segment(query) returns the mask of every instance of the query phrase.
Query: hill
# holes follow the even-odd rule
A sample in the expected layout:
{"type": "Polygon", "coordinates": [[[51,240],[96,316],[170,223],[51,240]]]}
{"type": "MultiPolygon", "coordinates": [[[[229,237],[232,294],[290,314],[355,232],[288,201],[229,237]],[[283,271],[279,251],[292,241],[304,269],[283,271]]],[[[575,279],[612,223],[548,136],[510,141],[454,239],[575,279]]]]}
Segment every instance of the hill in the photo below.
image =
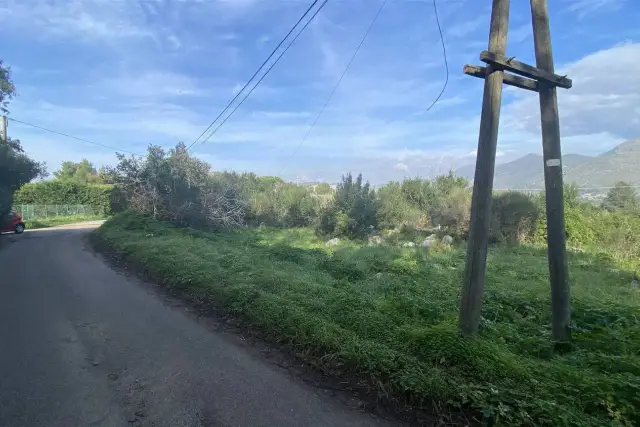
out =
{"type": "MultiPolygon", "coordinates": [[[[494,180],[494,189],[509,189],[540,188],[544,187],[543,156],[536,154],[530,153],[522,157],[513,161],[496,165],[494,180]]],[[[566,173],[580,165],[593,159],[592,157],[578,154],[568,154],[563,157],[563,167],[566,173]]],[[[458,175],[466,177],[471,181],[474,179],[475,165],[471,164],[460,168],[455,173],[458,175]]]]}
{"type": "Polygon", "coordinates": [[[573,168],[566,173],[565,181],[575,183],[582,187],[611,187],[618,181],[624,181],[636,185],[640,185],[640,138],[617,145],[617,147],[573,168]]]}
{"type": "MultiPolygon", "coordinates": [[[[610,187],[619,181],[623,181],[640,186],[640,137],[623,143],[611,150],[594,157],[577,154],[568,154],[563,156],[563,166],[565,174],[565,183],[574,183],[583,188],[594,187],[610,187]]],[[[544,187],[543,160],[541,155],[531,153],[513,161],[496,165],[494,184],[494,189],[539,189],[544,187]]],[[[467,178],[473,181],[475,165],[468,165],[457,169],[456,174],[467,178]]]]}

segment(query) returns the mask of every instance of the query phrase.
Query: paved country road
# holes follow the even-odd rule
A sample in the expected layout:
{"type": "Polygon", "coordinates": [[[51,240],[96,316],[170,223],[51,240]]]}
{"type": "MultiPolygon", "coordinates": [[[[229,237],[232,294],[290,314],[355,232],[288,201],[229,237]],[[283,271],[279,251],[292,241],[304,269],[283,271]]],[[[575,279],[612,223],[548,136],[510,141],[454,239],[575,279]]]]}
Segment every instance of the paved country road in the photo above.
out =
{"type": "Polygon", "coordinates": [[[354,409],[293,378],[226,336],[200,323],[177,304],[169,304],[136,279],[116,272],[85,247],[84,236],[99,223],[86,224],[31,231],[19,236],[2,235],[0,245],[0,427],[169,426],[267,426],[271,427],[302,426],[383,426],[392,425],[354,409]]]}

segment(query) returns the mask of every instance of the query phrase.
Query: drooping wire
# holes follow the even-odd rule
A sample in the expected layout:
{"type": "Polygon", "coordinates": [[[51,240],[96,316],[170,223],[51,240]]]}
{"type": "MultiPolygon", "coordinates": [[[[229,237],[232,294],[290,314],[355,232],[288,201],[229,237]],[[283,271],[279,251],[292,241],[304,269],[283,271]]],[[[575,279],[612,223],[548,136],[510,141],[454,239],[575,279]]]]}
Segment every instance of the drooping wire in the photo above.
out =
{"type": "Polygon", "coordinates": [[[302,139],[284,165],[278,174],[279,175],[285,170],[291,160],[296,154],[303,144],[305,143],[324,112],[338,89],[367,38],[374,26],[388,0],[383,0],[374,17],[371,23],[367,29],[360,42],[350,59],[336,84],[333,88],[329,96],[302,139]]]}
{"type": "MultiPolygon", "coordinates": [[[[200,140],[214,125],[224,114],[242,94],[245,90],[263,69],[290,36],[320,0],[314,0],[310,6],[306,10],[280,42],[255,72],[247,82],[238,92],[218,115],[200,135],[191,143],[187,149],[188,150],[200,140]]],[[[328,0],[325,1],[310,19],[311,21],[324,6],[328,0]]],[[[274,63],[265,74],[266,75],[280,59],[283,55],[281,54],[275,61],[274,63]]],[[[308,22],[303,28],[303,30],[308,26],[308,22]]]]}
{"type": "Polygon", "coordinates": [[[206,143],[228,120],[239,108],[253,92],[269,73],[275,66],[282,57],[297,40],[326,4],[327,4],[328,0],[324,0],[324,1],[302,28],[300,32],[294,37],[281,53],[274,63],[270,66],[264,74],[243,98],[234,108],[228,116],[213,130],[210,133],[201,143],[206,143]]]}
{"type": "Polygon", "coordinates": [[[423,111],[423,114],[431,110],[438,102],[441,98],[445,91],[447,87],[449,79],[449,68],[448,63],[446,46],[441,26],[438,15],[436,0],[433,0],[433,5],[435,16],[436,21],[439,33],[442,46],[444,63],[445,64],[446,76],[445,82],[439,94],[427,109],[423,111]]]}
{"type": "Polygon", "coordinates": [[[93,141],[71,135],[61,132],[50,129],[30,123],[26,122],[10,117],[8,117],[8,120],[25,125],[42,130],[55,134],[60,135],[72,139],[95,145],[125,153],[131,154],[135,156],[144,157],[144,156],[134,152],[127,150],[107,145],[93,141]]]}

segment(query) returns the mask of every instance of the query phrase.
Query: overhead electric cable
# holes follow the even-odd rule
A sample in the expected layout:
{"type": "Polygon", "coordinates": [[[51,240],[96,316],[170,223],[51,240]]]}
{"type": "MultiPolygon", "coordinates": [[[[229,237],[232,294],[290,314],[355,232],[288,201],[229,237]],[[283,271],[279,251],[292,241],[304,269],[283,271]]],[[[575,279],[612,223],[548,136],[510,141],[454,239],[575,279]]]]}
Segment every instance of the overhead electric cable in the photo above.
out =
{"type": "Polygon", "coordinates": [[[447,55],[446,46],[441,26],[438,15],[436,0],[433,0],[433,5],[437,27],[440,35],[441,45],[442,43],[443,57],[445,66],[446,74],[445,82],[439,94],[436,98],[432,103],[423,113],[430,111],[437,103],[440,99],[444,93],[447,87],[449,79],[449,69],[447,55]]]}
{"type": "Polygon", "coordinates": [[[383,0],[372,21],[363,36],[361,40],[342,73],[340,77],[326,101],[304,136],[278,174],[279,176],[288,165],[290,161],[295,155],[299,149],[306,141],[317,123],[329,104],[343,80],[371,31],[379,17],[387,1],[388,0],[383,0]]]}
{"type": "MultiPolygon", "coordinates": [[[[320,0],[314,0],[311,4],[279,43],[246,83],[202,133],[191,143],[187,149],[188,150],[200,140],[214,125],[243,93],[244,91],[258,75],[290,36],[294,32],[304,19],[311,11],[320,0]]],[[[309,22],[316,16],[320,9],[322,9],[328,0],[325,0],[324,2],[311,18],[309,22]]],[[[282,56],[282,53],[276,60],[274,64],[277,63],[282,56]]],[[[273,68],[273,64],[267,72],[267,73],[273,68]]],[[[308,22],[304,27],[308,26],[308,22]]]]}
{"type": "Polygon", "coordinates": [[[61,132],[50,129],[30,123],[26,122],[10,117],[8,117],[9,120],[18,123],[49,132],[69,138],[110,149],[112,149],[121,152],[132,154],[136,156],[143,157],[143,156],[137,153],[130,151],[107,145],[93,141],[71,135],[61,132]]]}

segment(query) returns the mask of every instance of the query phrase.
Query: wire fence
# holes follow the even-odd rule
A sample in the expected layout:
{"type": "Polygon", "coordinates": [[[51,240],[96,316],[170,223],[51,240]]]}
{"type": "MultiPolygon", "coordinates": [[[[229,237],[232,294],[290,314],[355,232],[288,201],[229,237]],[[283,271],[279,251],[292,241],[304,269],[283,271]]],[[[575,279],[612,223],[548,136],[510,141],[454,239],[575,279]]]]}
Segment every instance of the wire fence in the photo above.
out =
{"type": "Polygon", "coordinates": [[[18,205],[13,208],[22,216],[23,220],[28,220],[46,218],[81,215],[95,215],[98,213],[91,205],[18,205]]]}

